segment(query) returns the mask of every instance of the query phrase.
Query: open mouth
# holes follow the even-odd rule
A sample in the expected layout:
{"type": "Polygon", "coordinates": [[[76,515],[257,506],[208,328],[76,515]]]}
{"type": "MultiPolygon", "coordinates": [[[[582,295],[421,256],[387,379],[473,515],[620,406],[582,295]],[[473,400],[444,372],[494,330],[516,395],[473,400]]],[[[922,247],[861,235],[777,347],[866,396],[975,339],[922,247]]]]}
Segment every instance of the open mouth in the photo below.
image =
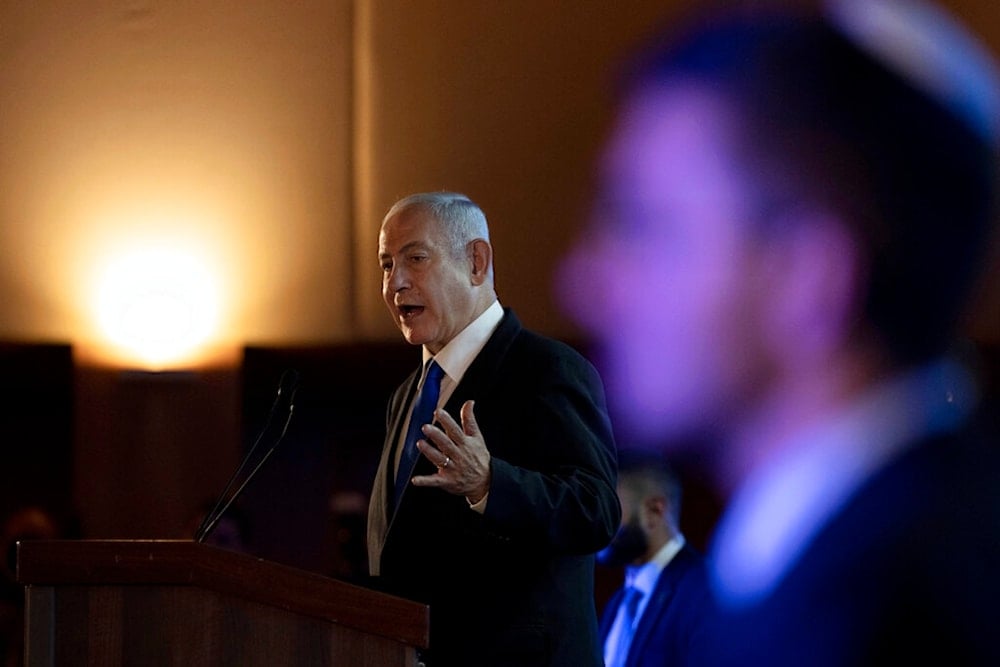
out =
{"type": "Polygon", "coordinates": [[[408,320],[423,312],[424,308],[423,306],[411,305],[401,305],[397,307],[400,315],[403,320],[408,320]]]}

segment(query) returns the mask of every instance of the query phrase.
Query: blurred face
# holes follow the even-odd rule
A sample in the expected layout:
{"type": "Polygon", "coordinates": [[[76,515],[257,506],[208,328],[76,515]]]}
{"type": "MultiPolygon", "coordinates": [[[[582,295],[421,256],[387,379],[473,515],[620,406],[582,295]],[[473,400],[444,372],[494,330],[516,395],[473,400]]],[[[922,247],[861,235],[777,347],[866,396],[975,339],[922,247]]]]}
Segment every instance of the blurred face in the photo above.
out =
{"type": "Polygon", "coordinates": [[[562,267],[561,281],[570,313],[597,342],[611,407],[622,430],[635,439],[658,445],[718,436],[749,402],[763,362],[758,344],[759,262],[741,224],[749,206],[740,174],[727,143],[731,122],[720,102],[695,88],[671,87],[636,96],[623,107],[601,165],[601,187],[591,226],[562,267]]]}
{"type": "Polygon", "coordinates": [[[390,313],[408,343],[416,345],[425,345],[434,355],[475,318],[475,289],[470,258],[455,258],[448,240],[441,227],[429,213],[419,208],[413,208],[399,213],[384,223],[379,236],[379,256],[383,274],[382,294],[390,313]]]}
{"type": "Polygon", "coordinates": [[[603,565],[612,566],[621,566],[640,562],[648,555],[649,543],[643,524],[641,513],[641,500],[629,486],[619,483],[617,490],[622,509],[622,520],[618,531],[609,544],[596,555],[597,561],[603,565]]]}

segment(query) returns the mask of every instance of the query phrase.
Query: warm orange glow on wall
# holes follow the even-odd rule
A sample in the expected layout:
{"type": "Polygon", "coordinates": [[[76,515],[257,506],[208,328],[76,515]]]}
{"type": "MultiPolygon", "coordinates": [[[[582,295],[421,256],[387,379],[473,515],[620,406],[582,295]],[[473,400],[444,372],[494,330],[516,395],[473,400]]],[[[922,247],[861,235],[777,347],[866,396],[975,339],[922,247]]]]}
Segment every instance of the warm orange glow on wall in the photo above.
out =
{"type": "Polygon", "coordinates": [[[76,206],[89,214],[77,215],[64,236],[52,245],[52,255],[63,258],[52,273],[57,276],[74,314],[74,343],[87,349],[87,356],[108,365],[148,370],[163,370],[212,364],[220,349],[233,346],[242,334],[234,324],[236,312],[245,307],[244,290],[235,290],[233,285],[247,285],[245,258],[252,259],[220,201],[196,197],[178,187],[174,203],[164,194],[155,197],[150,188],[144,204],[115,202],[112,193],[101,192],[93,199],[81,198],[76,206]]]}
{"type": "Polygon", "coordinates": [[[217,336],[220,317],[219,281],[206,261],[191,250],[155,244],[145,248],[136,248],[114,258],[102,268],[94,298],[95,311],[101,330],[110,342],[139,359],[141,363],[155,368],[175,363],[186,358],[217,336]]]}
{"type": "Polygon", "coordinates": [[[0,339],[67,341],[106,362],[134,368],[203,367],[207,350],[250,344],[288,344],[344,338],[352,332],[350,145],[352,3],[314,0],[298,3],[252,3],[224,0],[208,3],[0,3],[0,110],[0,339]],[[152,269],[161,259],[172,268],[152,269]]]}

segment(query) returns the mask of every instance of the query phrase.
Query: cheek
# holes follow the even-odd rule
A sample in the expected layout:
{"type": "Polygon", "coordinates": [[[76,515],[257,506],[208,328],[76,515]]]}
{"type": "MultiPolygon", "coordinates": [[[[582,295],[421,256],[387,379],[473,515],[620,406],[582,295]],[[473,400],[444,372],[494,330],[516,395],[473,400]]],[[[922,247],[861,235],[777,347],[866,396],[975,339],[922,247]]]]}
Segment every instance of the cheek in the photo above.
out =
{"type": "Polygon", "coordinates": [[[632,334],[631,329],[653,314],[648,307],[649,291],[646,284],[649,278],[626,249],[612,242],[602,245],[592,244],[573,253],[561,268],[557,276],[560,300],[570,316],[601,343],[610,344],[622,336],[632,334]]]}
{"type": "Polygon", "coordinates": [[[614,409],[642,439],[665,438],[683,435],[706,427],[731,393],[735,375],[743,364],[741,357],[746,321],[741,311],[740,282],[733,266],[724,264],[711,271],[706,261],[696,262],[679,262],[668,269],[649,270],[644,290],[620,288],[619,303],[627,306],[618,313],[617,339],[605,348],[610,400],[614,409]]]}

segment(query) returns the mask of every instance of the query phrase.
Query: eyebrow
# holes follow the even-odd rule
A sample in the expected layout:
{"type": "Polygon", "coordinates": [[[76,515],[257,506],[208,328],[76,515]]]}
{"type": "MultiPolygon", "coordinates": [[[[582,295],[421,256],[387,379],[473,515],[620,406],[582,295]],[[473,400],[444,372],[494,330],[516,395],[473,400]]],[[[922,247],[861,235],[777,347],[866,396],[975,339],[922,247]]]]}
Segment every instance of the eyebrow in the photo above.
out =
{"type": "MultiPolygon", "coordinates": [[[[422,241],[413,241],[400,248],[399,253],[403,254],[414,249],[430,250],[430,246],[422,241]]],[[[379,259],[391,258],[393,254],[383,251],[379,252],[379,259]]]]}

